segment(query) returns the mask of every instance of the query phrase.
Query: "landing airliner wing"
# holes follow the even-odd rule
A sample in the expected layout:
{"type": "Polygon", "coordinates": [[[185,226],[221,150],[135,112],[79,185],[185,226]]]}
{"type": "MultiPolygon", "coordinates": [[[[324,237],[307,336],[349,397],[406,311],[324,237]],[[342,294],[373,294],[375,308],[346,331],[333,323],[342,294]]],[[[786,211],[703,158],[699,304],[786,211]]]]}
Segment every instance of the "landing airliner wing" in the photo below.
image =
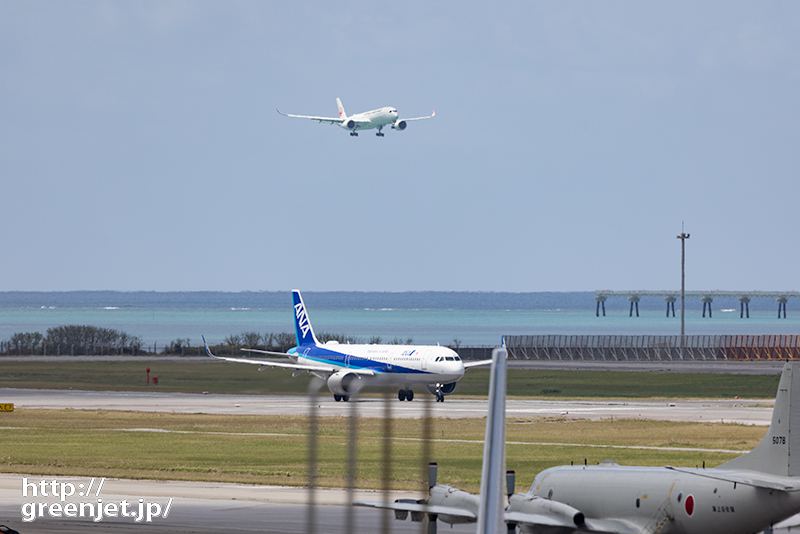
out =
{"type": "Polygon", "coordinates": [[[276,111],[280,114],[288,117],[309,119],[314,120],[320,123],[326,123],[339,125],[343,122],[341,118],[322,117],[312,116],[304,116],[300,115],[288,114],[281,112],[276,107],[276,111]]]}
{"type": "Polygon", "coordinates": [[[432,118],[435,116],[435,111],[432,110],[432,114],[429,116],[420,117],[412,118],[404,118],[400,120],[404,121],[411,121],[422,120],[432,118]]]}

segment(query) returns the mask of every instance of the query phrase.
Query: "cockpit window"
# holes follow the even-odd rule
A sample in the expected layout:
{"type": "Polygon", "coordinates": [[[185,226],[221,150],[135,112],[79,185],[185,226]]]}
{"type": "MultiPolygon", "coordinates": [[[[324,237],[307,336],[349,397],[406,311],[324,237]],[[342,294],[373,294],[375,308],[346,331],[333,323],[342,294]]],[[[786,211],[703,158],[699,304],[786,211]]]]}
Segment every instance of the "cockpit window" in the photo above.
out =
{"type": "Polygon", "coordinates": [[[456,359],[453,357],[449,356],[445,358],[447,359],[445,360],[449,361],[453,361],[456,359]]]}
{"type": "Polygon", "coordinates": [[[455,361],[461,361],[461,358],[458,356],[456,356],[455,359],[455,361]]]}

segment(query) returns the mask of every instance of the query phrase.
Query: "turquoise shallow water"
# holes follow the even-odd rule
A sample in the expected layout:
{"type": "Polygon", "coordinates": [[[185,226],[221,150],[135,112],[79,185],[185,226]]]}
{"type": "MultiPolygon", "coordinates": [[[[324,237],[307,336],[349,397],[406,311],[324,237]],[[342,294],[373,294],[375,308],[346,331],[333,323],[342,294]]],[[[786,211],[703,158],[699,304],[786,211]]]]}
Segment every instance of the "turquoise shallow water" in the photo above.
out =
{"type": "MultiPolygon", "coordinates": [[[[379,335],[385,343],[396,337],[403,339],[412,338],[415,343],[436,344],[450,344],[457,338],[463,346],[498,345],[503,334],[556,334],[577,335],[600,334],[635,335],[674,335],[680,333],[680,310],[675,318],[666,318],[664,309],[642,309],[638,318],[628,316],[627,302],[607,311],[607,317],[596,317],[593,304],[583,309],[506,310],[498,309],[314,309],[307,299],[308,312],[315,331],[347,334],[367,338],[379,335]]],[[[156,342],[161,345],[176,339],[191,339],[192,345],[199,344],[202,334],[212,343],[221,342],[226,336],[247,331],[268,332],[293,332],[293,314],[288,304],[284,309],[253,309],[165,307],[82,307],[68,308],[0,307],[0,340],[6,340],[15,332],[45,331],[50,327],[69,324],[83,324],[117,329],[142,338],[146,346],[156,342]]],[[[687,310],[686,334],[800,334],[800,311],[793,310],[790,303],[786,319],[777,319],[777,310],[751,310],[750,319],[739,319],[739,310],[725,312],[715,309],[713,318],[702,318],[700,308],[687,310]]]]}

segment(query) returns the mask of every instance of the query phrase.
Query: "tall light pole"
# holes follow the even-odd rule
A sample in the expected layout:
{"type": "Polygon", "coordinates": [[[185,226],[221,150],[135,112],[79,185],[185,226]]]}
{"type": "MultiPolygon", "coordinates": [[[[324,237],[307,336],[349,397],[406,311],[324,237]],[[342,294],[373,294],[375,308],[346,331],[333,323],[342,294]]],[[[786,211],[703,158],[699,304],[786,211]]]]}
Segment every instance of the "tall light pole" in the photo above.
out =
{"type": "Polygon", "coordinates": [[[681,240],[681,308],[681,360],[683,357],[683,348],[685,345],[685,240],[690,238],[690,234],[683,232],[676,237],[681,240]]]}

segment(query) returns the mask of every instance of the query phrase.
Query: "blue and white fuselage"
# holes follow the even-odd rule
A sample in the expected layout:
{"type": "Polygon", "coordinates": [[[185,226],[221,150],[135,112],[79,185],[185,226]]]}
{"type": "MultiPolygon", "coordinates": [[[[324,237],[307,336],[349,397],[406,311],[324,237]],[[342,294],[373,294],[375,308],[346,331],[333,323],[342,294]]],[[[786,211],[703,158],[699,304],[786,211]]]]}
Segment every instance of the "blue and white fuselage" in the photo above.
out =
{"type": "Polygon", "coordinates": [[[399,400],[413,400],[413,386],[424,386],[442,403],[445,396],[455,391],[457,381],[462,378],[467,367],[489,364],[492,360],[464,363],[454,350],[440,346],[364,344],[341,344],[335,341],[320,344],[315,336],[299,291],[293,290],[293,296],[296,334],[298,345],[285,353],[277,353],[252,349],[247,351],[289,357],[292,362],[221,357],[214,356],[206,345],[207,353],[211,356],[229,361],[254,364],[264,367],[280,367],[294,370],[296,374],[305,371],[324,380],[336,400],[346,400],[364,386],[399,386],[399,400]]]}

